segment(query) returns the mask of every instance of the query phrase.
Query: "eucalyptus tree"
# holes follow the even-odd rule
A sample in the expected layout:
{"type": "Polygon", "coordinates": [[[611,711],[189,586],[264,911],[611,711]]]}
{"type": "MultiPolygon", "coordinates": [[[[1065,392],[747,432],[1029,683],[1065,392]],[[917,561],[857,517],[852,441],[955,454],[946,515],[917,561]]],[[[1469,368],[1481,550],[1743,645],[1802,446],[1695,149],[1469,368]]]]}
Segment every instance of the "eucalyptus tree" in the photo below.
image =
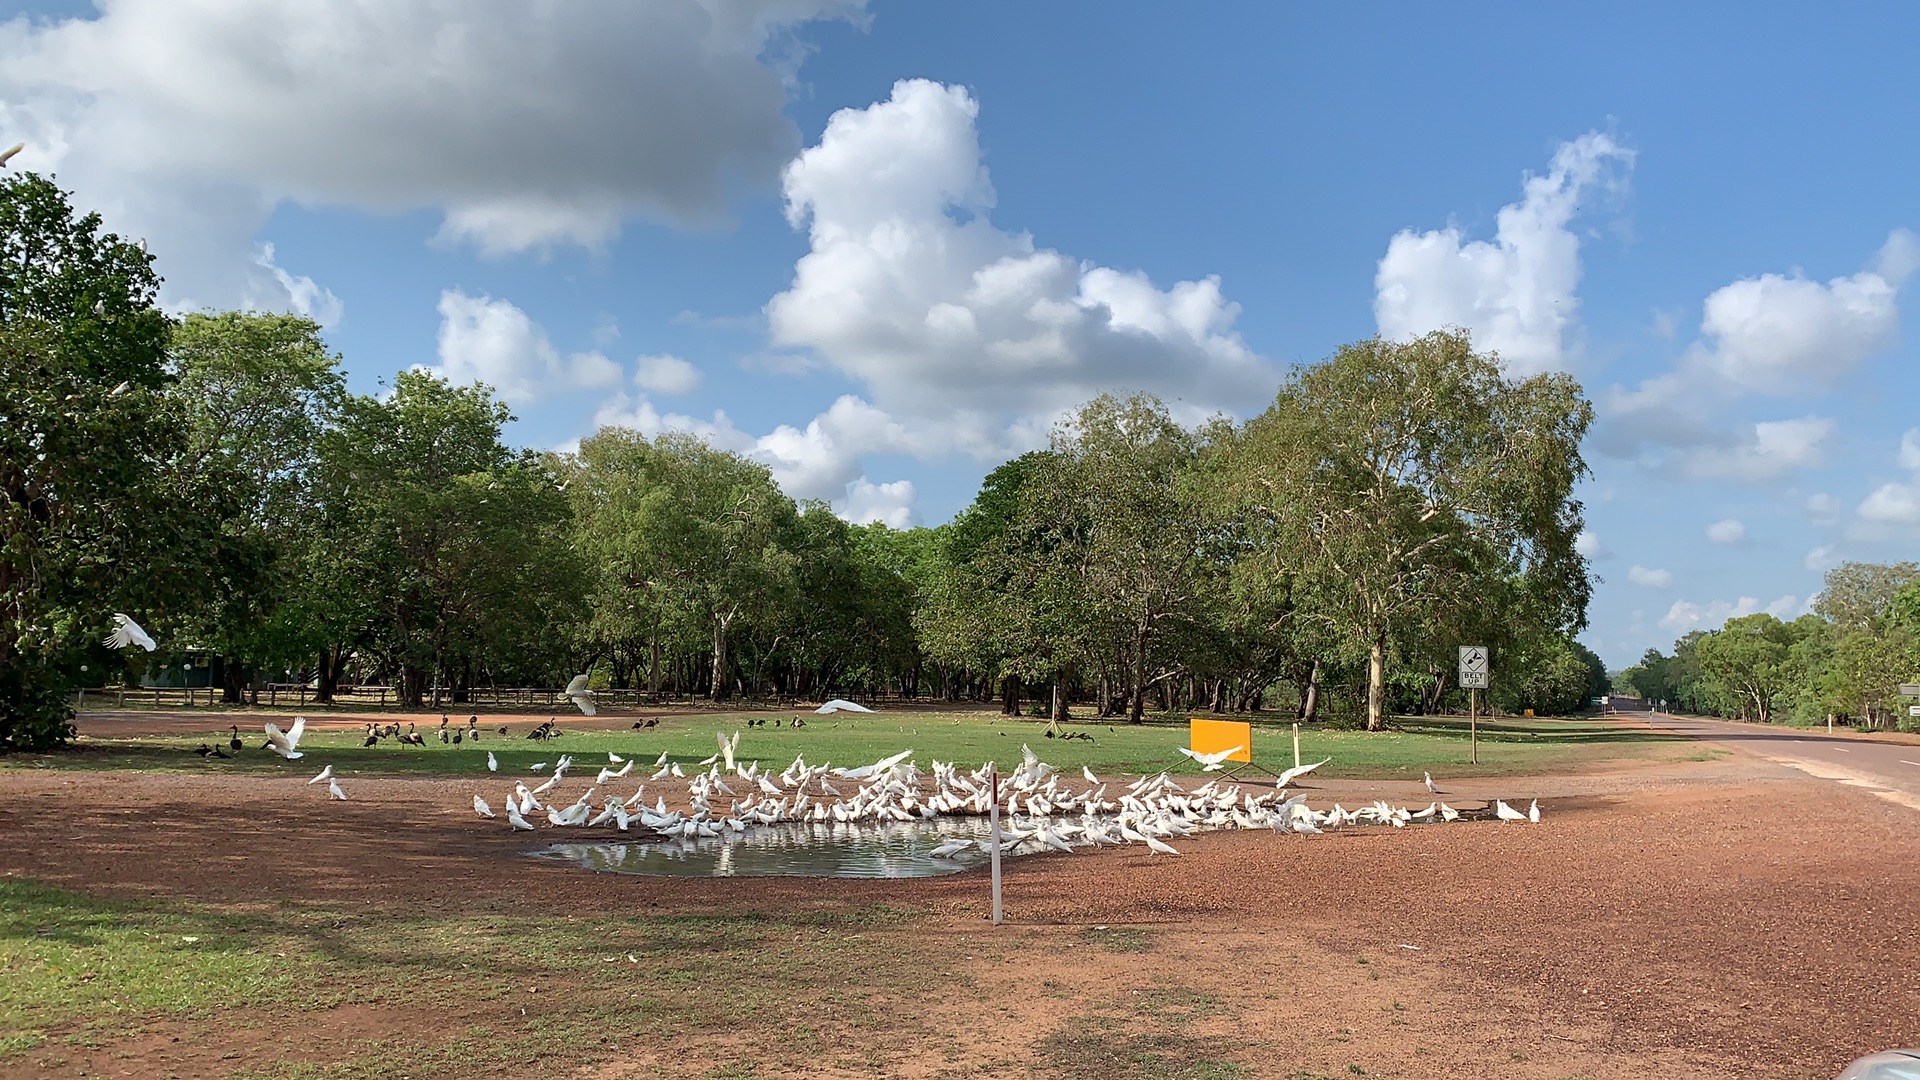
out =
{"type": "Polygon", "coordinates": [[[1191,471],[1200,444],[1197,434],[1174,422],[1160,399],[1144,394],[1121,398],[1106,394],[1091,401],[1057,425],[1035,481],[1023,486],[1021,512],[1010,534],[1009,557],[1023,588],[1009,596],[1021,601],[1022,655],[1036,672],[1057,675],[1075,651],[1108,669],[1133,723],[1142,720],[1147,690],[1187,670],[1178,639],[1205,621],[1204,607],[1217,590],[1202,556],[1207,533],[1191,471]],[[1061,613],[1069,613],[1077,631],[1058,625],[1061,613]],[[1058,643],[1078,637],[1078,650],[1061,650],[1058,643]]]}
{"type": "Polygon", "coordinates": [[[1765,612],[1729,619],[1722,628],[1699,639],[1696,650],[1702,676],[1725,698],[1738,702],[1741,715],[1765,723],[1772,721],[1774,702],[1787,687],[1789,651],[1797,636],[1792,626],[1765,612]]]}
{"type": "Polygon", "coordinates": [[[313,640],[301,606],[293,601],[301,580],[296,551],[318,520],[313,494],[319,439],[345,391],[338,359],[321,339],[319,324],[300,316],[251,312],[186,315],[173,332],[169,358],[176,378],[169,391],[189,420],[188,439],[181,467],[189,472],[230,477],[244,510],[226,523],[230,544],[247,555],[245,576],[208,577],[195,630],[201,642],[225,654],[226,700],[238,701],[244,664],[303,665],[323,643],[313,640]]]}
{"type": "Polygon", "coordinates": [[[1383,727],[1388,658],[1393,645],[1444,609],[1473,605],[1492,582],[1517,582],[1532,623],[1571,632],[1583,626],[1591,587],[1585,561],[1573,547],[1583,519],[1572,487],[1588,473],[1579,446],[1594,416],[1576,381],[1561,373],[1507,378],[1494,355],[1475,353],[1465,331],[1442,331],[1403,343],[1376,338],[1342,347],[1328,361],[1294,370],[1271,407],[1249,423],[1234,457],[1233,493],[1270,527],[1263,554],[1326,601],[1315,614],[1367,657],[1367,722],[1370,729],[1383,727]]]}
{"type": "Polygon", "coordinates": [[[559,622],[579,606],[581,582],[564,527],[570,509],[553,467],[533,452],[511,450],[501,442],[501,428],[512,416],[484,385],[457,387],[427,372],[400,372],[387,396],[347,396],[336,423],[320,437],[319,492],[325,527],[308,553],[317,583],[330,591],[318,604],[352,616],[331,629],[355,634],[351,647],[362,647],[400,676],[400,700],[415,707],[423,703],[429,679],[439,676],[458,693],[487,665],[511,658],[528,667],[528,647],[551,662],[558,648],[559,622]]]}
{"type": "Polygon", "coordinates": [[[220,524],[235,511],[228,485],[178,466],[187,445],[187,421],[168,391],[168,318],[154,305],[159,281],[144,248],[105,231],[98,213],[76,214],[65,193],[44,177],[29,173],[0,178],[0,748],[53,746],[71,735],[71,686],[117,609],[134,613],[166,642],[205,574],[229,562],[220,524]]]}
{"type": "Polygon", "coordinates": [[[736,628],[767,617],[793,596],[798,559],[792,549],[797,517],[793,502],[779,490],[766,467],[685,434],[665,433],[652,440],[630,429],[605,428],[581,444],[574,493],[582,547],[598,570],[597,606],[630,604],[638,622],[626,624],[630,632],[644,622],[654,633],[674,622],[694,628],[707,653],[707,694],[716,700],[732,696],[732,638],[736,628]]]}

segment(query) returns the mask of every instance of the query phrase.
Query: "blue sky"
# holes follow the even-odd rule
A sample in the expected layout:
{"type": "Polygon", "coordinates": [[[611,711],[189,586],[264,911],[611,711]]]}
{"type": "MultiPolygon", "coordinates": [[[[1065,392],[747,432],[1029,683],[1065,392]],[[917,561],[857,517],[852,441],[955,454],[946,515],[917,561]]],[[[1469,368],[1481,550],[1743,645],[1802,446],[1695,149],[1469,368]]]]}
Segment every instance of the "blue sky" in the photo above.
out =
{"type": "Polygon", "coordinates": [[[1906,54],[1920,18],[1908,5],[1611,4],[1577,15],[1536,5],[944,5],[812,0],[749,3],[252,5],[202,0],[18,7],[0,34],[0,137],[29,143],[13,166],[52,172],[121,231],[150,238],[173,306],[293,308],[323,319],[359,390],[414,364],[500,385],[520,417],[511,436],[532,447],[566,446],[606,422],[691,429],[767,462],[792,495],[828,499],[847,517],[936,524],[966,505],[985,470],[1038,442],[1060,411],[1104,389],[1153,389],[1191,417],[1258,412],[1284,369],[1358,338],[1464,324],[1519,372],[1571,370],[1598,405],[1586,498],[1597,589],[1586,640],[1613,665],[1744,611],[1802,612],[1833,562],[1907,558],[1920,534],[1920,444],[1914,335],[1901,326],[1920,250],[1911,111],[1920,79],[1906,54]]]}

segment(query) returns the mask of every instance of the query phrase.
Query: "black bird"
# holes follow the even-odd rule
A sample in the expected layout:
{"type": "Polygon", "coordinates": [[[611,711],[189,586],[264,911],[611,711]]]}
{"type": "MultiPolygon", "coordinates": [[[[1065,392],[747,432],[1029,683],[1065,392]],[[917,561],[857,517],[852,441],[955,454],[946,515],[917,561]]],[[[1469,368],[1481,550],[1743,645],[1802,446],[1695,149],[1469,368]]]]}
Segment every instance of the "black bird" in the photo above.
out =
{"type": "Polygon", "coordinates": [[[214,758],[227,759],[232,756],[215,747],[210,750],[208,756],[214,758]]]}
{"type": "Polygon", "coordinates": [[[630,726],[634,729],[640,729],[646,726],[643,721],[636,721],[630,726]]]}
{"type": "Polygon", "coordinates": [[[451,740],[453,744],[458,744],[462,742],[464,733],[464,729],[454,729],[451,740]]]}
{"type": "Polygon", "coordinates": [[[229,745],[230,749],[236,752],[242,750],[243,744],[237,729],[237,725],[233,725],[229,727],[232,735],[229,741],[229,745]]]}
{"type": "Polygon", "coordinates": [[[213,752],[213,748],[204,742],[194,751],[202,757],[210,757],[213,752]]]}
{"type": "Polygon", "coordinates": [[[497,734],[501,736],[505,736],[509,734],[509,730],[506,725],[502,725],[497,730],[497,734]]]}

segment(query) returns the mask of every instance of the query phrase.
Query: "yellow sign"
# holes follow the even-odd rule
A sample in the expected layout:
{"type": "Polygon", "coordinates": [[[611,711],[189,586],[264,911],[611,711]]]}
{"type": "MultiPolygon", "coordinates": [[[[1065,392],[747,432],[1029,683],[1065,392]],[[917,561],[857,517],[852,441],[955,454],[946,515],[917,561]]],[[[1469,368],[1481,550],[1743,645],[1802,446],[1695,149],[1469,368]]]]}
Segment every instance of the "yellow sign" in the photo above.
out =
{"type": "Polygon", "coordinates": [[[1229,755],[1225,760],[1239,762],[1251,762],[1251,723],[1243,722],[1190,719],[1190,749],[1197,754],[1214,754],[1238,747],[1238,752],[1229,755]]]}
{"type": "Polygon", "coordinates": [[[1524,715],[1529,718],[1534,717],[1535,713],[1533,709],[1529,708],[1524,710],[1524,715]]]}

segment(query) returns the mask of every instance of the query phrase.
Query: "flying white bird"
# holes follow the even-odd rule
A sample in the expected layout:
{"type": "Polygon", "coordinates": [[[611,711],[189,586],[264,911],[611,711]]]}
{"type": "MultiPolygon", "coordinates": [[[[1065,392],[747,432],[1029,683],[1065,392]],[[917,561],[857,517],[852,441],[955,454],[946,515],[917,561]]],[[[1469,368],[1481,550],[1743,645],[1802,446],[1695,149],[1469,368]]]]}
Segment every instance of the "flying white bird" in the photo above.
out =
{"type": "Polygon", "coordinates": [[[1275,782],[1276,789],[1286,787],[1294,781],[1332,760],[1328,758],[1311,764],[1299,766],[1283,771],[1275,782]]]}
{"type": "Polygon", "coordinates": [[[487,754],[487,767],[490,772],[498,772],[498,763],[494,753],[490,751],[487,754]]]}
{"type": "Polygon", "coordinates": [[[116,628],[102,643],[113,648],[124,648],[130,645],[137,644],[150,652],[158,648],[155,640],[129,616],[116,612],[113,617],[117,624],[116,628]]]}
{"type": "Polygon", "coordinates": [[[581,674],[573,677],[563,692],[583,714],[590,716],[597,715],[593,699],[594,691],[588,689],[589,674],[581,674]]]}
{"type": "MultiPolygon", "coordinates": [[[[473,808],[479,816],[491,819],[496,816],[490,806],[481,796],[476,794],[473,798],[473,808]]],[[[512,813],[510,802],[509,804],[509,813],[512,813]]]]}
{"type": "Polygon", "coordinates": [[[1236,746],[1228,750],[1211,753],[1199,753],[1185,747],[1177,747],[1178,752],[1201,764],[1203,772],[1210,771],[1217,771],[1223,768],[1225,761],[1233,755],[1242,752],[1245,746],[1236,746]]]}
{"type": "Polygon", "coordinates": [[[844,699],[831,699],[815,710],[813,710],[816,714],[827,715],[840,711],[864,713],[871,713],[875,710],[844,699]]]}
{"type": "Polygon", "coordinates": [[[1430,772],[1423,772],[1424,783],[1429,792],[1437,794],[1441,793],[1431,776],[1430,772]]]}
{"type": "Polygon", "coordinates": [[[0,168],[4,168],[9,160],[25,148],[25,143],[17,143],[4,151],[0,151],[0,168]]]}
{"type": "Polygon", "coordinates": [[[348,798],[336,780],[329,780],[329,795],[331,799],[342,801],[346,801],[348,798]]]}
{"type": "Polygon", "coordinates": [[[298,759],[304,755],[296,748],[303,735],[306,721],[303,716],[296,716],[291,726],[283,733],[279,727],[271,721],[265,722],[264,729],[268,739],[267,748],[289,760],[298,759]]]}
{"type": "Polygon", "coordinates": [[[333,776],[333,767],[329,763],[322,771],[307,782],[309,786],[323,781],[331,780],[333,776]]]}
{"type": "Polygon", "coordinates": [[[1522,822],[1527,821],[1527,815],[1513,808],[1501,800],[1496,800],[1495,807],[1497,819],[1504,821],[1515,821],[1522,822]]]}

